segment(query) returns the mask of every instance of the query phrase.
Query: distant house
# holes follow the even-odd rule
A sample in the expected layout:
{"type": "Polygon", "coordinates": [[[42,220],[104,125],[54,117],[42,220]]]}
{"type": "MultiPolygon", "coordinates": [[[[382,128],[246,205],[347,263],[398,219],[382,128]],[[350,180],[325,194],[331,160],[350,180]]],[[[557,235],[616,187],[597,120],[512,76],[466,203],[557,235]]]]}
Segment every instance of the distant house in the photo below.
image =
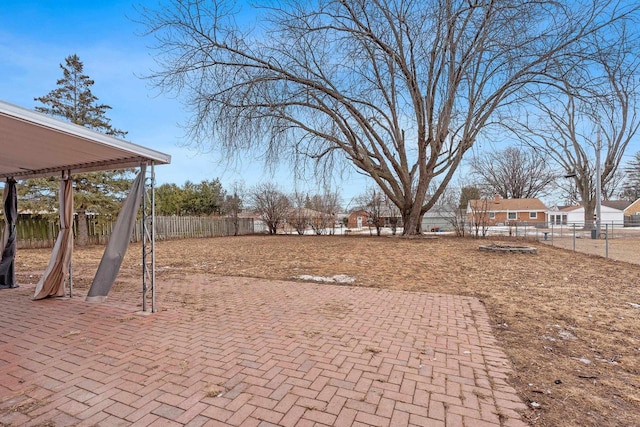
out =
{"type": "MultiPolygon", "coordinates": [[[[585,227],[584,208],[582,205],[575,205],[573,206],[561,206],[550,209],[547,213],[549,220],[549,226],[565,225],[581,227],[585,227]]],[[[631,205],[630,201],[610,200],[601,202],[601,225],[609,224],[619,226],[624,224],[625,220],[625,211],[631,205]]],[[[637,205],[640,207],[640,203],[637,205]]]]}
{"type": "Polygon", "coordinates": [[[357,210],[350,213],[348,217],[347,228],[361,228],[367,225],[369,217],[369,213],[364,210],[357,210]]]}
{"type": "MultiPolygon", "coordinates": [[[[547,212],[548,226],[569,225],[569,213],[575,206],[552,206],[547,212]]],[[[575,222],[575,219],[572,214],[572,218],[575,222]]]]}
{"type": "Polygon", "coordinates": [[[455,221],[456,211],[447,207],[440,206],[436,206],[425,213],[422,219],[421,227],[423,232],[447,230],[452,229],[455,221]]]}
{"type": "Polygon", "coordinates": [[[285,219],[287,226],[291,227],[300,233],[309,228],[310,228],[317,234],[329,232],[327,229],[335,227],[335,214],[323,212],[306,208],[293,208],[288,213],[285,219]]]}
{"type": "MultiPolygon", "coordinates": [[[[359,228],[371,226],[371,213],[363,209],[354,211],[349,214],[347,225],[348,228],[359,228]]],[[[383,227],[390,227],[394,225],[399,227],[402,226],[402,219],[400,215],[392,210],[384,208],[380,210],[380,219],[383,227]]]]}
{"type": "Polygon", "coordinates": [[[626,226],[640,226],[640,199],[638,199],[625,208],[624,213],[624,220],[626,226]]]}
{"type": "Polygon", "coordinates": [[[503,225],[517,225],[521,224],[538,225],[545,224],[547,220],[547,213],[548,209],[543,202],[536,198],[518,199],[504,199],[497,195],[491,199],[478,199],[469,201],[467,208],[468,221],[471,223],[480,222],[488,226],[503,225]]]}

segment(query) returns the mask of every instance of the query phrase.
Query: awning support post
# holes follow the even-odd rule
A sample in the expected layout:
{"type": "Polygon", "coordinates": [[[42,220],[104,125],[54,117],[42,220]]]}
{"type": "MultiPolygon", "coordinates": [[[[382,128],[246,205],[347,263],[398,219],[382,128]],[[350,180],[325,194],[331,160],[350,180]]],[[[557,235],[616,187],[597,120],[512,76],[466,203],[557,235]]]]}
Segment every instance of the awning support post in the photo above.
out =
{"type": "MultiPolygon", "coordinates": [[[[73,258],[74,257],[70,256],[69,267],[68,271],[69,291],[69,298],[73,298],[73,270],[72,266],[73,262],[73,258]]],[[[70,170],[67,170],[63,172],[63,180],[66,179],[72,179],[70,170]]],[[[71,229],[73,229],[73,224],[70,224],[71,229]]],[[[73,251],[73,244],[71,250],[73,251]]]]}
{"type": "Polygon", "coordinates": [[[142,203],[142,228],[141,232],[142,236],[142,289],[142,311],[147,312],[147,305],[148,293],[150,290],[151,310],[152,314],[156,312],[155,301],[155,177],[154,162],[152,161],[147,169],[147,174],[144,181],[145,185],[142,203]]]}

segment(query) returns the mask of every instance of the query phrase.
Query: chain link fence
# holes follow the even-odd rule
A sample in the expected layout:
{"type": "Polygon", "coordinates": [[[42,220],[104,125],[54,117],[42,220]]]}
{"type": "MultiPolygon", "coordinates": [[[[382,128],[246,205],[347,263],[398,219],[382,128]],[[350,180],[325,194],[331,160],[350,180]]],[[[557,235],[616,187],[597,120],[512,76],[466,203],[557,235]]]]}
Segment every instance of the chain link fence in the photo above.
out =
{"type": "Polygon", "coordinates": [[[486,238],[501,237],[521,238],[538,241],[545,244],[578,252],[586,253],[616,260],[640,264],[640,226],[630,223],[602,222],[599,233],[594,223],[590,223],[586,227],[582,224],[554,224],[518,222],[510,225],[485,227],[478,230],[469,229],[469,235],[486,238]]]}

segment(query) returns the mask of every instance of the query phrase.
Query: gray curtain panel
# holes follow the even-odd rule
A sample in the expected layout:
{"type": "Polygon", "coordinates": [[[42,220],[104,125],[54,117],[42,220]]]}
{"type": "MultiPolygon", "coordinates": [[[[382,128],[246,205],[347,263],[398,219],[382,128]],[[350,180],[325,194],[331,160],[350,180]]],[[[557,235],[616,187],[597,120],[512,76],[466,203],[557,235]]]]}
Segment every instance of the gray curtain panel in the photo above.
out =
{"type": "Polygon", "coordinates": [[[17,244],[16,235],[17,204],[16,181],[8,177],[4,189],[3,200],[4,226],[1,245],[0,249],[1,253],[0,268],[0,289],[18,288],[15,277],[15,260],[17,244]]]}
{"type": "Polygon", "coordinates": [[[104,302],[117,276],[125,254],[128,247],[135,224],[141,200],[144,194],[146,167],[143,165],[134,181],[130,192],[120,212],[99,266],[85,301],[94,302],[104,302]]]}
{"type": "Polygon", "coordinates": [[[36,287],[33,299],[37,300],[49,297],[59,297],[64,296],[64,284],[65,280],[68,276],[73,248],[73,234],[72,230],[73,214],[73,193],[72,178],[68,177],[60,181],[59,199],[60,197],[60,231],[53,249],[49,264],[42,277],[36,287]]]}

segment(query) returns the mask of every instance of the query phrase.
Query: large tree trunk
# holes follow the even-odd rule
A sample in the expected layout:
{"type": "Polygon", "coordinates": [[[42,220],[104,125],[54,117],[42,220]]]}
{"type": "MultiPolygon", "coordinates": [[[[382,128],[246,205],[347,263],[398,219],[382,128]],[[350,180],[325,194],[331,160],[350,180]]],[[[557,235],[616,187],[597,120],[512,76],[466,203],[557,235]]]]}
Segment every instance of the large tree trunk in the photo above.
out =
{"type": "Polygon", "coordinates": [[[590,195],[582,198],[583,202],[582,202],[584,209],[584,230],[594,229],[595,225],[594,217],[596,205],[595,200],[589,197],[590,195]]]}
{"type": "Polygon", "coordinates": [[[416,235],[420,234],[420,224],[422,216],[419,209],[411,209],[407,211],[404,211],[402,216],[403,222],[403,236],[416,235]]]}
{"type": "Polygon", "coordinates": [[[87,246],[89,243],[88,222],[87,221],[86,209],[80,207],[77,213],[77,221],[78,219],[77,228],[77,235],[76,244],[79,246],[87,246]]]}

